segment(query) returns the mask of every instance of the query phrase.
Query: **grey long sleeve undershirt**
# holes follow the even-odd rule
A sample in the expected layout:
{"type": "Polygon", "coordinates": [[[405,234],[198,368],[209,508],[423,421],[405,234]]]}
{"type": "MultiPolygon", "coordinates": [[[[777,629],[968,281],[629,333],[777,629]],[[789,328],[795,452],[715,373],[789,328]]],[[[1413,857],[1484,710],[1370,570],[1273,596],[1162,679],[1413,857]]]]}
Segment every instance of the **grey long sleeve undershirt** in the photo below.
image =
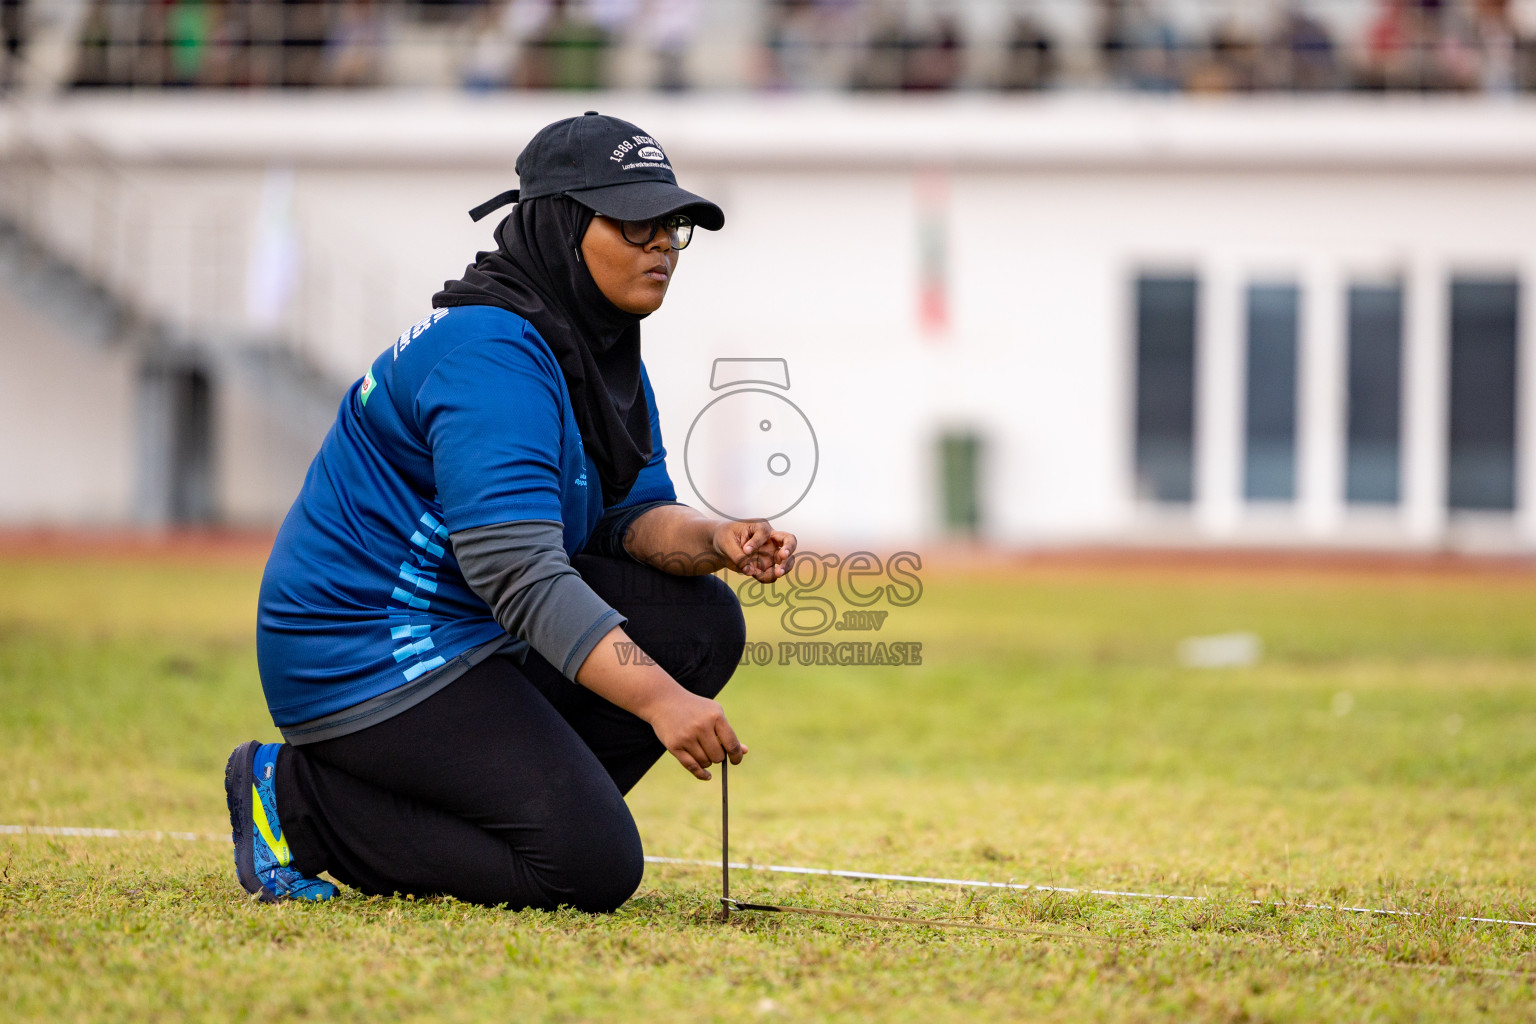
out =
{"type": "Polygon", "coordinates": [[[507,633],[524,641],[572,681],[583,662],[607,632],[628,621],[598,596],[572,567],[562,544],[562,524],[551,520],[526,520],[464,530],[450,535],[454,554],[467,584],[484,600],[507,633]]]}

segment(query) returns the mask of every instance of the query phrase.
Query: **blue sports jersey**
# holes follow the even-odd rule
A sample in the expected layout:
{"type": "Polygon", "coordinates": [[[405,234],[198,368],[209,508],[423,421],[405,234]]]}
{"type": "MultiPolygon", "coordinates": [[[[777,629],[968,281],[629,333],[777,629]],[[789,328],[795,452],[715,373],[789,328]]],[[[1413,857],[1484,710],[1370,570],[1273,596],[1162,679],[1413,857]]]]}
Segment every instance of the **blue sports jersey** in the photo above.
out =
{"type": "MultiPolygon", "coordinates": [[[[582,550],[605,510],[595,463],[585,453],[563,375],[552,353],[530,323],[514,313],[487,305],[438,309],[405,331],[348,393],[279,532],[263,577],[258,608],[257,653],[262,683],[275,724],[286,727],[344,710],[408,684],[505,633],[483,601],[467,585],[450,550],[449,535],[470,528],[528,519],[559,521],[567,556],[582,550]]],[[[619,508],[675,499],[650,383],[642,368],[642,384],[650,409],[654,453],[619,508]]]]}

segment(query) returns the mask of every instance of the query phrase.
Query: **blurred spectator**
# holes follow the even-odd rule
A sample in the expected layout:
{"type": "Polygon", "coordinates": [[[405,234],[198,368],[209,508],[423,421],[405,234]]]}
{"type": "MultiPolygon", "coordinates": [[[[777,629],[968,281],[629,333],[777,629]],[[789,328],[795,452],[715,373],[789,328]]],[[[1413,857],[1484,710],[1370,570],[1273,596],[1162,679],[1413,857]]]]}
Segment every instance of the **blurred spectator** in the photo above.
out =
{"type": "Polygon", "coordinates": [[[471,26],[472,40],[459,72],[461,83],[466,89],[477,93],[506,87],[512,79],[518,36],[514,34],[517,23],[516,15],[528,7],[507,2],[498,7],[485,7],[471,26]]]}
{"type": "Polygon", "coordinates": [[[213,37],[216,13],[214,5],[206,0],[172,0],[165,7],[165,35],[168,52],[166,84],[181,86],[201,84],[213,37]]]}
{"type": "Polygon", "coordinates": [[[8,28],[7,44],[15,42],[15,50],[7,54],[6,64],[16,64],[11,73],[12,80],[36,95],[50,94],[71,84],[80,58],[79,43],[91,12],[91,0],[27,0],[9,13],[17,22],[8,28]]]}
{"type": "MultiPolygon", "coordinates": [[[[862,71],[856,50],[857,30],[871,14],[863,4],[850,0],[766,0],[767,22],[766,49],[768,60],[767,86],[779,89],[817,89],[862,87],[862,71]]],[[[872,13],[876,23],[884,21],[885,12],[877,10],[872,13]]]]}
{"type": "Polygon", "coordinates": [[[868,34],[851,81],[852,87],[858,90],[881,91],[899,89],[902,85],[907,40],[903,22],[893,11],[882,11],[877,14],[869,28],[868,34]]]}
{"type": "MultiPolygon", "coordinates": [[[[107,68],[111,49],[121,36],[111,30],[104,12],[98,7],[93,9],[87,17],[81,36],[79,54],[71,86],[77,88],[105,85],[108,77],[107,68]]],[[[0,0],[0,32],[4,31],[4,16],[7,10],[14,8],[19,10],[19,0],[0,0]]],[[[0,89],[7,83],[6,55],[0,51],[0,89]]]]}
{"type": "Polygon", "coordinates": [[[1536,89],[1536,40],[1523,34],[1516,11],[1536,11],[1509,0],[1326,0],[1371,12],[1364,32],[1336,38],[1315,11],[1324,0],[1270,0],[1277,17],[1261,35],[1225,14],[1245,13],[1245,0],[973,0],[0,0],[0,89],[18,81],[22,67],[46,80],[49,67],[78,86],[287,87],[462,83],[472,89],[648,86],[671,92],[691,87],[690,68],[718,76],[721,62],[697,51],[718,33],[729,51],[745,25],[762,24],[762,74],[742,68],[738,78],[771,88],[942,91],[970,86],[963,17],[1000,5],[1011,11],[988,44],[986,83],[1010,92],[1049,88],[1063,70],[1091,67],[1093,54],[1065,48],[1032,13],[1058,3],[1094,17],[1094,43],[1105,80],[1114,87],[1148,91],[1244,92],[1254,90],[1315,91],[1349,86],[1379,90],[1479,90],[1493,94],[1536,89]],[[1203,19],[1182,35],[1168,13],[1175,8],[1203,19]]]}
{"type": "Polygon", "coordinates": [[[654,82],[657,88],[666,92],[677,92],[689,89],[688,58],[696,36],[701,13],[699,0],[652,0],[648,29],[650,48],[655,60],[654,82]]]}
{"type": "Polygon", "coordinates": [[[277,54],[278,65],[277,84],[290,87],[311,87],[324,82],[325,50],[329,36],[332,9],[336,4],[335,0],[284,0],[280,3],[282,23],[278,39],[277,54]]]}
{"type": "Polygon", "coordinates": [[[525,42],[534,37],[543,29],[553,12],[549,0],[501,0],[500,4],[486,7],[471,26],[472,41],[460,72],[462,84],[472,91],[485,91],[508,86],[523,81],[522,60],[525,42]]]}
{"type": "Polygon", "coordinates": [[[1442,33],[1442,4],[1437,0],[1380,0],[1380,8],[1366,34],[1364,61],[1358,83],[1363,88],[1377,90],[1433,90],[1449,88],[1456,83],[1445,58],[1445,38],[1442,33]]]}
{"type": "Polygon", "coordinates": [[[1293,1],[1282,14],[1272,43],[1267,49],[1261,74],[1262,84],[1271,88],[1299,91],[1313,91],[1337,88],[1341,83],[1340,68],[1334,43],[1326,27],[1293,1]]]}
{"type": "Polygon", "coordinates": [[[488,5],[488,0],[414,0],[414,6],[418,9],[421,20],[429,23],[452,22],[462,21],[472,16],[488,5]]]}
{"type": "Polygon", "coordinates": [[[1475,90],[1481,86],[1483,55],[1479,43],[1475,8],[1477,0],[1462,0],[1457,4],[1443,3],[1436,1],[1435,43],[1432,62],[1435,77],[1431,87],[1468,91],[1475,90]]]}
{"type": "Polygon", "coordinates": [[[1004,91],[1035,91],[1050,87],[1056,72],[1056,54],[1053,42],[1039,23],[1029,15],[1021,14],[1013,19],[1006,47],[1005,60],[999,84],[1004,91]]]}
{"type": "Polygon", "coordinates": [[[0,90],[8,89],[15,83],[23,46],[23,23],[22,0],[0,0],[0,90]]]}
{"type": "Polygon", "coordinates": [[[894,8],[876,12],[872,30],[867,35],[851,80],[854,88],[865,90],[935,91],[953,89],[958,85],[963,63],[963,48],[959,25],[953,17],[942,15],[920,24],[900,16],[894,8]]]}
{"type": "Polygon", "coordinates": [[[373,0],[346,0],[335,13],[326,42],[324,61],[324,79],[328,84],[344,87],[358,87],[378,84],[381,79],[381,57],[385,41],[383,18],[380,6],[373,0]]]}
{"type": "Polygon", "coordinates": [[[1418,72],[1417,55],[1424,45],[1415,7],[1410,7],[1409,0],[1378,0],[1380,9],[1368,28],[1364,42],[1362,64],[1358,77],[1358,84],[1365,89],[1381,90],[1403,88],[1411,84],[1417,85],[1422,77],[1418,72]]]}
{"type": "Polygon", "coordinates": [[[1184,85],[1189,91],[1204,93],[1249,92],[1258,86],[1259,50],[1258,43],[1230,21],[1223,21],[1214,28],[1209,43],[1192,62],[1184,85]]]}
{"type": "Polygon", "coordinates": [[[1484,92],[1504,94],[1514,93],[1519,87],[1521,47],[1514,24],[1508,0],[1475,0],[1470,29],[1473,44],[1479,56],[1479,84],[1484,92]]]}
{"type": "Polygon", "coordinates": [[[515,84],[523,88],[589,90],[601,88],[607,84],[606,61],[609,39],[607,33],[571,0],[548,0],[549,16],[538,32],[527,40],[515,84]]]}
{"type": "Polygon", "coordinates": [[[958,85],[962,67],[962,41],[958,23],[953,17],[943,16],[936,19],[927,29],[913,32],[906,38],[901,88],[910,91],[936,91],[953,89],[958,85]]]}
{"type": "Polygon", "coordinates": [[[248,35],[248,12],[242,10],[242,5],[229,0],[213,3],[207,41],[196,71],[196,84],[203,86],[226,87],[245,85],[249,54],[248,35]]]}
{"type": "Polygon", "coordinates": [[[1517,22],[1511,14],[1510,23],[1515,34],[1515,77],[1517,89],[1527,92],[1536,92],[1536,28],[1531,22],[1536,16],[1536,9],[1527,4],[1525,23],[1517,22]]]}
{"type": "Polygon", "coordinates": [[[1099,44],[1106,68],[1112,83],[1142,91],[1174,91],[1181,87],[1183,80],[1183,61],[1178,37],[1171,23],[1147,0],[1099,0],[1099,44]]]}
{"type": "Polygon", "coordinates": [[[771,0],[767,5],[765,46],[770,66],[768,85],[773,88],[792,88],[808,84],[809,75],[804,72],[806,53],[817,42],[810,23],[814,15],[814,0],[771,0]]]}
{"type": "Polygon", "coordinates": [[[88,13],[82,32],[72,85],[79,87],[111,86],[133,84],[139,76],[138,59],[148,15],[142,3],[125,4],[117,0],[96,0],[88,13]]]}

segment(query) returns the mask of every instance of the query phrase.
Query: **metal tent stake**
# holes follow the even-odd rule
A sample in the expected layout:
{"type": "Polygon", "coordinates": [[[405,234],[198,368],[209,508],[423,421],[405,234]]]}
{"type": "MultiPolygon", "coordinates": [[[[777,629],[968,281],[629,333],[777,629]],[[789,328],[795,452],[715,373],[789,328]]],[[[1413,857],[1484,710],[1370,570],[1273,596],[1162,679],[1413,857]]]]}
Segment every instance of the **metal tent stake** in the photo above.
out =
{"type": "Polygon", "coordinates": [[[728,794],[728,758],[721,763],[722,824],[721,833],[722,906],[721,921],[728,922],[731,908],[729,881],[729,823],[728,794]]]}

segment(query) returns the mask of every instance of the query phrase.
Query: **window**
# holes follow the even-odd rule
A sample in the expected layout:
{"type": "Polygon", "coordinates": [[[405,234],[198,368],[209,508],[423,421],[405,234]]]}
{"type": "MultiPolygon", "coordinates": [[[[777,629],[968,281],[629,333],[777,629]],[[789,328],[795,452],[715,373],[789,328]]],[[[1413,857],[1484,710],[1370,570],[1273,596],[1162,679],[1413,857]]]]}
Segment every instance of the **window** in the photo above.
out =
{"type": "Polygon", "coordinates": [[[1515,439],[1518,282],[1513,280],[1457,278],[1451,284],[1450,395],[1448,469],[1448,505],[1454,510],[1513,510],[1515,501],[1515,439]]]}
{"type": "Polygon", "coordinates": [[[1192,277],[1143,277],[1136,284],[1136,357],[1135,466],[1138,497],[1163,502],[1190,502],[1193,497],[1194,471],[1195,358],[1197,283],[1192,277]]]}
{"type": "Polygon", "coordinates": [[[941,478],[944,527],[951,532],[973,535],[979,532],[982,517],[981,513],[980,484],[982,441],[976,433],[946,433],[939,439],[940,474],[941,478]]]}
{"type": "Polygon", "coordinates": [[[1293,284],[1255,284],[1247,290],[1247,364],[1244,496],[1250,500],[1288,501],[1295,499],[1296,461],[1297,365],[1299,289],[1293,284]]]}
{"type": "Polygon", "coordinates": [[[1352,286],[1348,293],[1348,326],[1346,500],[1352,503],[1397,503],[1400,499],[1403,291],[1400,283],[1352,286]]]}

